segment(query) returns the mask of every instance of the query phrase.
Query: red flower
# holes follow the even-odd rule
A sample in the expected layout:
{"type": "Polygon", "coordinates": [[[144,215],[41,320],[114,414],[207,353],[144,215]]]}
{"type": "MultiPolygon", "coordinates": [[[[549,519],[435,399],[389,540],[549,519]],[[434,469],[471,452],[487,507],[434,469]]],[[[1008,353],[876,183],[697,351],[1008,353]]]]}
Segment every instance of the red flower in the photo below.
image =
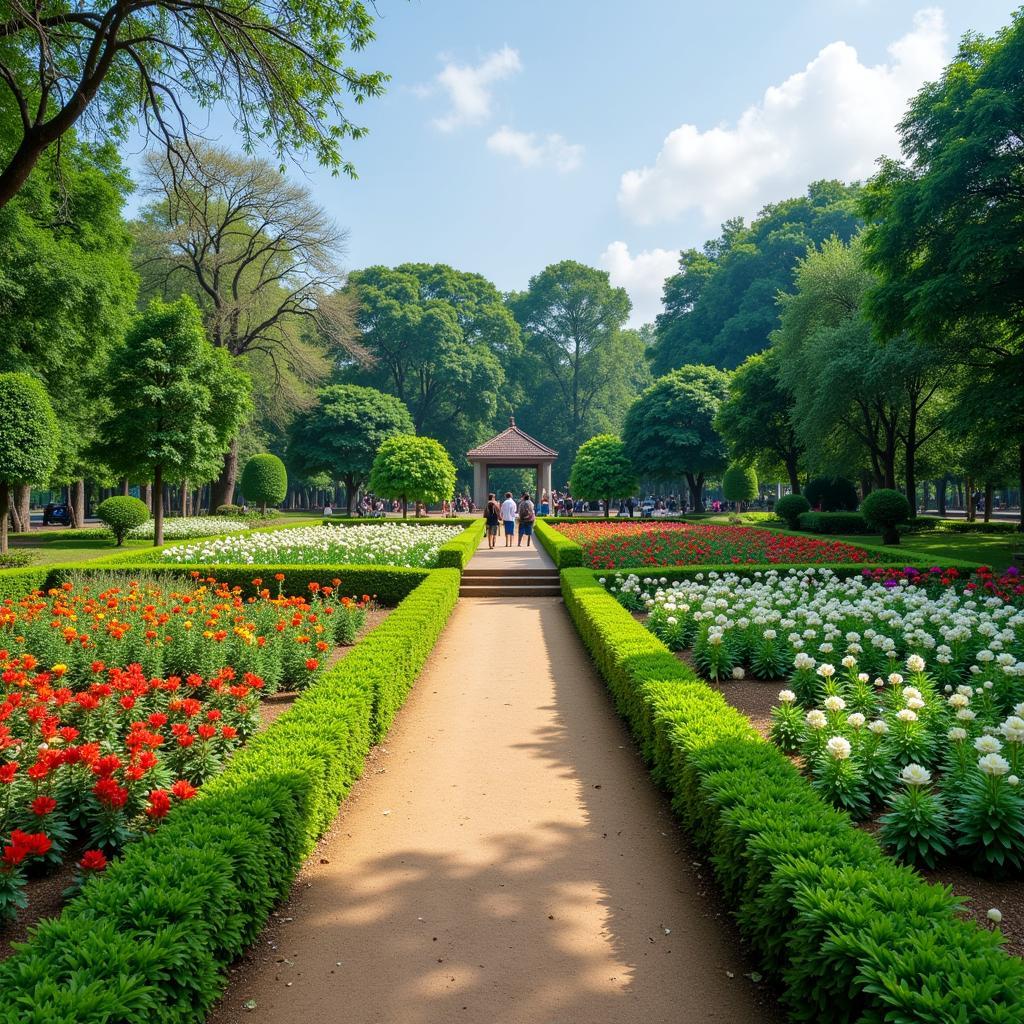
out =
{"type": "Polygon", "coordinates": [[[310,671],[315,671],[319,667],[319,663],[317,659],[313,658],[306,659],[305,665],[306,669],[310,671]]]}
{"type": "Polygon", "coordinates": [[[12,783],[19,766],[18,762],[9,762],[4,764],[0,765],[0,784],[8,784],[12,783]]]}
{"type": "Polygon", "coordinates": [[[166,790],[152,790],[149,796],[149,803],[146,809],[146,814],[153,819],[161,819],[166,816],[170,809],[171,805],[170,796],[166,790]]]}
{"type": "Polygon", "coordinates": [[[33,814],[41,817],[49,814],[55,810],[57,803],[53,797],[42,795],[37,797],[32,801],[31,808],[33,814]]]}
{"type": "Polygon", "coordinates": [[[196,795],[197,789],[191,784],[185,780],[178,780],[171,786],[170,791],[175,798],[182,800],[190,799],[196,795]]]}
{"type": "Polygon", "coordinates": [[[206,724],[200,724],[196,730],[197,734],[204,740],[208,740],[214,737],[217,733],[217,729],[215,726],[206,724]]]}
{"type": "Polygon", "coordinates": [[[104,854],[99,850],[86,850],[79,862],[79,867],[84,871],[103,871],[107,865],[107,860],[104,854]]]}
{"type": "Polygon", "coordinates": [[[92,791],[102,805],[111,810],[120,809],[127,801],[129,793],[127,789],[121,786],[113,778],[103,777],[95,784],[92,791]]]}

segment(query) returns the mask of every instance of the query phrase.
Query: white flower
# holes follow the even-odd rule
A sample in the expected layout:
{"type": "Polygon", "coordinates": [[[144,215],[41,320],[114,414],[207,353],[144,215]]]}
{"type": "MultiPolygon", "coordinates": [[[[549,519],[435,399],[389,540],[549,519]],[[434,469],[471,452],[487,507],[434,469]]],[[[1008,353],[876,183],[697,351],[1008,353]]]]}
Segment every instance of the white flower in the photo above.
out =
{"type": "Polygon", "coordinates": [[[858,729],[864,726],[866,720],[864,715],[858,712],[854,712],[849,715],[846,722],[854,729],[858,729]]]}
{"type": "Polygon", "coordinates": [[[792,690],[784,689],[778,693],[778,700],[782,703],[788,704],[796,702],[796,695],[792,690]]]}
{"type": "Polygon", "coordinates": [[[842,660],[842,664],[844,668],[850,669],[854,668],[857,663],[856,659],[851,655],[846,655],[842,660]]]}
{"type": "Polygon", "coordinates": [[[913,697],[906,700],[906,706],[913,710],[919,710],[925,706],[925,703],[922,699],[913,697]]]}
{"type": "Polygon", "coordinates": [[[975,740],[973,745],[976,751],[983,754],[998,753],[1002,748],[1001,742],[993,736],[989,735],[983,735],[975,740]]]}
{"type": "Polygon", "coordinates": [[[976,713],[969,708],[961,708],[956,713],[956,718],[961,721],[974,721],[976,717],[976,713]]]}
{"type": "Polygon", "coordinates": [[[904,682],[904,678],[900,673],[894,672],[889,674],[888,679],[889,684],[894,686],[900,686],[904,682]]]}
{"type": "Polygon", "coordinates": [[[735,666],[732,670],[732,678],[738,680],[743,679],[745,675],[745,672],[742,666],[735,666]]]}
{"type": "Polygon", "coordinates": [[[907,659],[905,664],[908,671],[915,673],[920,673],[924,671],[925,667],[925,663],[923,658],[916,654],[911,654],[907,659]]]}
{"type": "Polygon", "coordinates": [[[835,674],[835,670],[834,666],[828,663],[824,663],[818,667],[817,674],[826,679],[830,678],[835,674]]]}
{"type": "Polygon", "coordinates": [[[1001,911],[997,908],[992,907],[985,913],[988,920],[996,924],[1001,923],[1002,919],[1001,911]]]}
{"type": "Polygon", "coordinates": [[[833,736],[826,742],[826,747],[832,757],[838,760],[845,760],[850,756],[851,750],[851,744],[846,738],[839,736],[833,736]]]}
{"type": "Polygon", "coordinates": [[[904,767],[901,773],[901,780],[906,784],[912,786],[920,786],[929,784],[931,781],[931,774],[927,769],[916,763],[911,763],[904,767]]]}
{"type": "Polygon", "coordinates": [[[998,753],[989,753],[979,759],[978,764],[979,769],[986,775],[995,776],[1001,776],[1007,774],[1010,768],[1009,762],[998,753]]]}
{"type": "Polygon", "coordinates": [[[860,683],[865,684],[869,681],[869,675],[863,672],[858,674],[857,678],[860,683]]]}
{"type": "Polygon", "coordinates": [[[902,689],[902,694],[904,698],[911,699],[920,699],[922,695],[920,690],[911,686],[907,686],[902,689]]]}
{"type": "Polygon", "coordinates": [[[1006,719],[999,728],[999,730],[1007,741],[1013,743],[1024,743],[1024,720],[1019,716],[1014,715],[1006,719]]]}
{"type": "Polygon", "coordinates": [[[806,713],[805,719],[808,726],[813,729],[820,729],[825,727],[827,723],[827,719],[824,713],[818,709],[812,709],[806,713]]]}
{"type": "Polygon", "coordinates": [[[899,709],[896,715],[897,719],[903,722],[911,722],[919,720],[916,712],[909,708],[899,709]]]}
{"type": "Polygon", "coordinates": [[[723,634],[715,632],[717,633],[708,633],[707,642],[713,646],[720,646],[723,642],[723,634]]]}
{"type": "Polygon", "coordinates": [[[868,729],[875,735],[883,735],[889,732],[888,724],[882,719],[875,719],[868,725],[868,729]]]}
{"type": "Polygon", "coordinates": [[[953,693],[947,700],[947,702],[951,707],[958,708],[966,707],[969,703],[969,698],[963,694],[959,693],[953,693]]]}
{"type": "Polygon", "coordinates": [[[947,733],[947,737],[950,741],[957,742],[963,741],[967,738],[968,734],[966,730],[960,727],[951,727],[947,733]]]}
{"type": "Polygon", "coordinates": [[[841,711],[847,706],[843,698],[837,695],[830,695],[823,702],[825,709],[829,711],[841,711]]]}
{"type": "Polygon", "coordinates": [[[1017,775],[1012,774],[1008,776],[1007,781],[1008,785],[1015,787],[1019,785],[1019,779],[1017,775]]]}

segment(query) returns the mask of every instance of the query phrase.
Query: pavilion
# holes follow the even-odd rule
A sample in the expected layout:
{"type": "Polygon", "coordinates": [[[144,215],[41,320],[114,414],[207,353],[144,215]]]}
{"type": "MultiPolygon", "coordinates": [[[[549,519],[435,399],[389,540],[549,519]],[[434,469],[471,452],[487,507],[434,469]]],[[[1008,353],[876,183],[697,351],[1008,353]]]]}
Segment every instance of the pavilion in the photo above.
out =
{"type": "Polygon", "coordinates": [[[468,452],[467,457],[474,467],[473,501],[479,509],[486,504],[488,492],[488,473],[492,466],[533,469],[536,473],[536,488],[535,499],[539,500],[540,493],[546,491],[550,499],[552,488],[552,466],[558,454],[517,427],[513,416],[507,429],[501,433],[468,452]]]}

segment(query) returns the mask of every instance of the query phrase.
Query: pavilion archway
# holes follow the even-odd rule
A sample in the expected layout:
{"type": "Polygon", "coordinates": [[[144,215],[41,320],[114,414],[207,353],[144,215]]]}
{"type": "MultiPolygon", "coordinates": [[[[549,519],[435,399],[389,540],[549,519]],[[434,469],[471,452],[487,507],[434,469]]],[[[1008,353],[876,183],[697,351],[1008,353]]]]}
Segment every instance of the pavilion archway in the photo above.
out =
{"type": "Polygon", "coordinates": [[[546,446],[517,427],[513,415],[506,430],[468,452],[467,457],[473,467],[473,499],[476,507],[483,507],[487,500],[488,475],[491,468],[524,468],[536,471],[536,491],[533,498],[538,502],[541,493],[546,492],[550,498],[552,490],[552,466],[559,453],[546,446]]]}

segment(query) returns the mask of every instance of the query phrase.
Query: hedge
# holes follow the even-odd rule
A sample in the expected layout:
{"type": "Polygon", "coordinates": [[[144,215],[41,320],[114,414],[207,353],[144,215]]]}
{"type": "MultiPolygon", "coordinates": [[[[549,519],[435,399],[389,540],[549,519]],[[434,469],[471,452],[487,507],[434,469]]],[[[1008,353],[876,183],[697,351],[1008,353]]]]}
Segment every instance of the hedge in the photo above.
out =
{"type": "Polygon", "coordinates": [[[539,518],[535,522],[534,532],[537,540],[550,556],[558,568],[578,567],[583,565],[583,550],[581,546],[551,525],[549,521],[539,518]]]}
{"type": "Polygon", "coordinates": [[[483,518],[470,521],[470,525],[460,534],[440,547],[438,551],[437,563],[440,568],[446,567],[463,569],[475,553],[483,537],[485,528],[485,522],[483,518]]]}
{"type": "Polygon", "coordinates": [[[863,516],[857,512],[819,512],[811,511],[798,515],[799,530],[820,534],[870,534],[878,532],[868,525],[863,516]]]}
{"type": "Polygon", "coordinates": [[[426,659],[458,598],[459,573],[438,569],[342,661],[309,688],[283,716],[239,751],[222,774],[204,785],[195,800],[178,806],[155,833],[130,847],[100,876],[89,881],[58,918],[37,925],[26,944],[0,965],[0,1024],[200,1024],[225,984],[225,970],[256,939],[274,905],[285,896],[298,869],[359,774],[370,746],[384,731],[426,659]]]}
{"type": "Polygon", "coordinates": [[[1000,934],[962,920],[950,888],[927,884],[912,870],[889,859],[870,836],[856,829],[846,814],[825,803],[782,753],[760,737],[746,718],[699,678],[610,596],[587,569],[562,572],[562,589],[567,609],[658,780],[670,792],[674,808],[709,859],[742,933],[770,976],[783,987],[782,1000],[793,1020],[838,1023],[940,1024],[1024,1020],[1024,962],[1003,952],[1000,934]]]}

